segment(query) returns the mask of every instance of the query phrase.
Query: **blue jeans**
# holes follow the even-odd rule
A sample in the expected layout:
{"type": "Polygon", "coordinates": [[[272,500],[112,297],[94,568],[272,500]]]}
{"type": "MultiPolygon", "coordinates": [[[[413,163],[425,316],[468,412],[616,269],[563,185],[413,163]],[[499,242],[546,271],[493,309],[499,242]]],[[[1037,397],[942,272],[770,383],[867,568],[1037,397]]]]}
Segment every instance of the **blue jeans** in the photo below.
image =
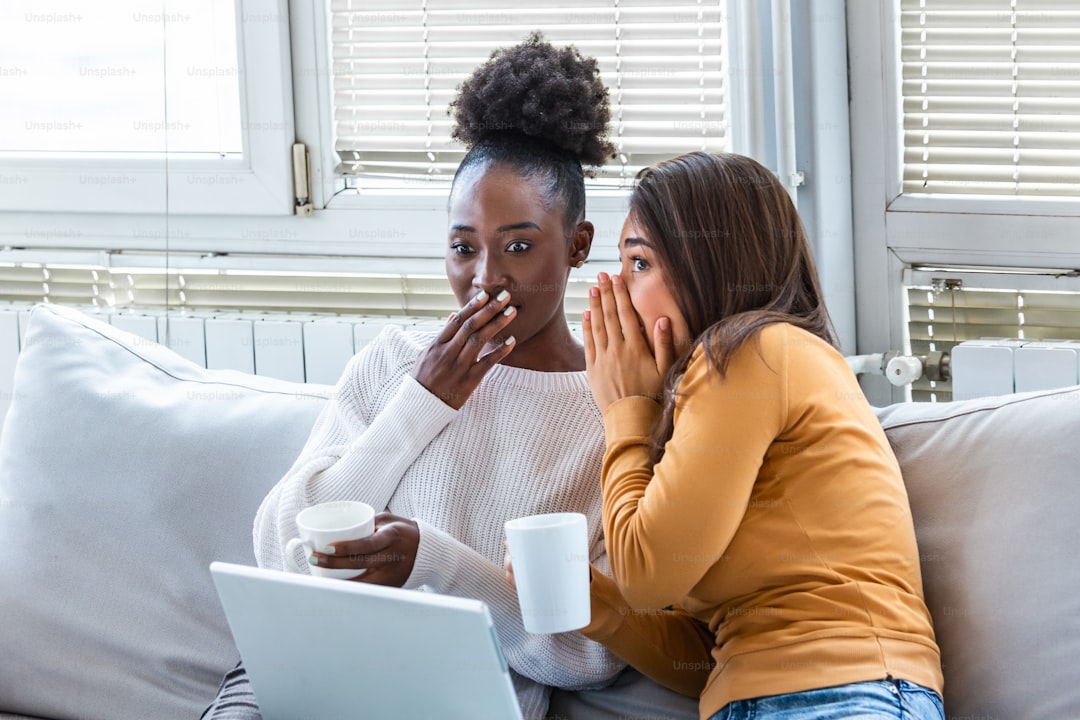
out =
{"type": "Polygon", "coordinates": [[[917,684],[902,680],[888,679],[877,681],[870,681],[780,695],[762,697],[731,702],[711,717],[712,720],[944,720],[943,703],[938,693],[917,684]]]}

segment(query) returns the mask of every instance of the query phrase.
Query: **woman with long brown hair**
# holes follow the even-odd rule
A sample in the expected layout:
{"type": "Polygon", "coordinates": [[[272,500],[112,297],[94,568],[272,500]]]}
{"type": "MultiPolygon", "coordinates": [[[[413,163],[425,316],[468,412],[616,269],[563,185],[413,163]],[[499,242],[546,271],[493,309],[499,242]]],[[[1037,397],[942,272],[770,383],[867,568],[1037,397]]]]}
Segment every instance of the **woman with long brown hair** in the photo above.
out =
{"type": "Polygon", "coordinates": [[[693,153],[646,168],[638,178],[620,241],[621,273],[600,276],[583,319],[589,385],[604,416],[607,446],[602,477],[604,530],[614,579],[593,573],[593,623],[583,631],[661,683],[700,696],[700,716],[717,720],[740,718],[943,718],[940,657],[923,595],[914,529],[900,470],[887,439],[836,344],[805,231],[787,192],[773,174],[754,160],[740,155],[693,153]]]}

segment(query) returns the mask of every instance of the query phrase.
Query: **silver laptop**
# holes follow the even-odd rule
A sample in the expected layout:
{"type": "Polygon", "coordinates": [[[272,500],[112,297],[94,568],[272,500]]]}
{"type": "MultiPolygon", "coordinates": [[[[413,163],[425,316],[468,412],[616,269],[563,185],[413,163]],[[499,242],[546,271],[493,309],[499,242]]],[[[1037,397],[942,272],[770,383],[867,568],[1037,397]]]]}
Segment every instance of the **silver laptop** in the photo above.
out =
{"type": "Polygon", "coordinates": [[[447,720],[518,720],[522,717],[506,663],[487,606],[481,601],[215,562],[209,567],[264,720],[430,719],[447,720]]]}

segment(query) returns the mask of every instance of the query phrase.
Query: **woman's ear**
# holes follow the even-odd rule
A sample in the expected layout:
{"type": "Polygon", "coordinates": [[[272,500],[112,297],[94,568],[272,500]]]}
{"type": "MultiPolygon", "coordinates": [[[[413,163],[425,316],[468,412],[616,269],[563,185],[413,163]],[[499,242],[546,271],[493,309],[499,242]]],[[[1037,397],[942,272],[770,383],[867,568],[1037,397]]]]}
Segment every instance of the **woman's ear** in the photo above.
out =
{"type": "Polygon", "coordinates": [[[587,259],[589,255],[595,231],[593,224],[587,221],[583,221],[577,225],[571,240],[570,253],[570,265],[576,267],[581,267],[587,259]]]}

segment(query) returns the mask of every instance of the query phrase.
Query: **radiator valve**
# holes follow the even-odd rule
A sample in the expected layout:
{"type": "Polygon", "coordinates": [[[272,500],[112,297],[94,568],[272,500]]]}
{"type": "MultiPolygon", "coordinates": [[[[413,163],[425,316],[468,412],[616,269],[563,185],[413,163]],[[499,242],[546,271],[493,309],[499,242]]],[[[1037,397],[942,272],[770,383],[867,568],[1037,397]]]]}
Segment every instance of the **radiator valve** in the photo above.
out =
{"type": "Polygon", "coordinates": [[[939,351],[930,352],[923,356],[905,355],[897,350],[888,352],[846,357],[848,364],[856,375],[867,374],[880,374],[885,376],[892,385],[900,387],[910,384],[922,377],[932,381],[946,381],[950,379],[950,357],[948,353],[939,351]]]}
{"type": "Polygon", "coordinates": [[[886,362],[884,373],[891,384],[895,386],[903,386],[918,380],[923,374],[923,363],[921,359],[914,356],[896,355],[886,362]]]}

